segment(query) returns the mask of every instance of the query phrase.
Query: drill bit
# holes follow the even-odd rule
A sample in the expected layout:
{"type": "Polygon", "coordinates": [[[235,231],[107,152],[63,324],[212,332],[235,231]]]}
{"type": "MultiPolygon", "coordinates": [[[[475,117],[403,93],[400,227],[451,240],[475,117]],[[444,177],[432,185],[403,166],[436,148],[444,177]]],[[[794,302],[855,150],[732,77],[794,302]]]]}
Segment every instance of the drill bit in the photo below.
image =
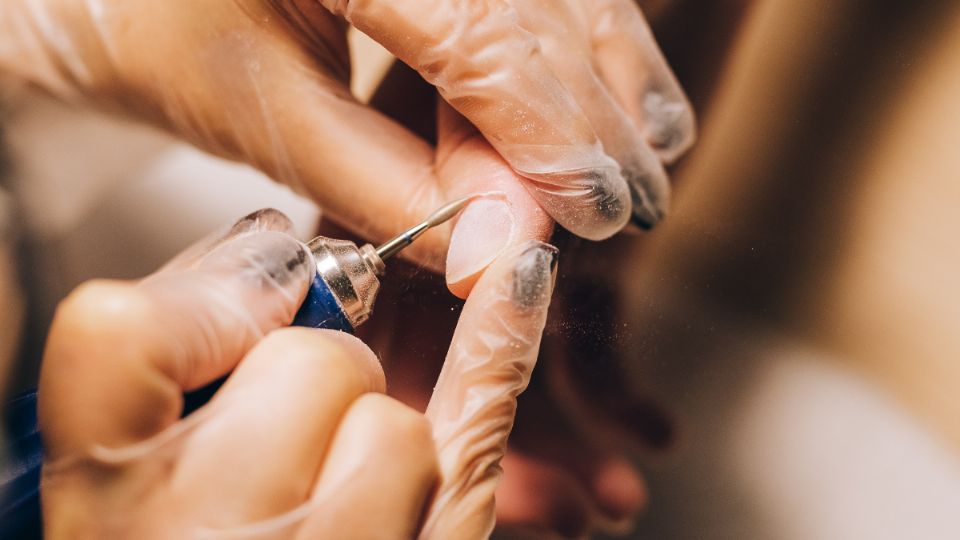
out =
{"type": "Polygon", "coordinates": [[[460,199],[447,204],[434,212],[422,222],[377,247],[375,250],[380,259],[384,260],[394,255],[406,247],[413,243],[413,241],[429,229],[445,222],[451,219],[469,203],[475,197],[471,196],[460,199]]]}

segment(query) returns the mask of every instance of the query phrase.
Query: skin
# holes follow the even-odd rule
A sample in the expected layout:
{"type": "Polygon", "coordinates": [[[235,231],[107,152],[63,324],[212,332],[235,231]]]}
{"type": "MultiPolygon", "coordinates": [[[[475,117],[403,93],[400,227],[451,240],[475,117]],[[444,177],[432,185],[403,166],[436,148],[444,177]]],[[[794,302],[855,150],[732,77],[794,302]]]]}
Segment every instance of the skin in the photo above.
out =
{"type": "MultiPolygon", "coordinates": [[[[633,310],[647,302],[646,291],[657,291],[656,282],[640,288],[635,284],[638,268],[648,260],[648,247],[654,236],[625,234],[601,244],[558,238],[562,253],[555,299],[538,367],[528,391],[521,396],[517,420],[503,464],[505,475],[496,495],[498,527],[509,532],[508,538],[575,538],[601,531],[626,532],[644,509],[650,495],[636,462],[662,458],[661,454],[675,447],[682,435],[670,408],[669,396],[653,395],[643,385],[644,371],[633,340],[644,333],[648,320],[636,317],[633,310]]],[[[394,264],[386,277],[375,317],[361,331],[363,338],[379,351],[390,351],[390,360],[383,366],[393,381],[389,393],[420,410],[425,407],[453,327],[443,322],[460,307],[426,274],[394,264]]],[[[653,19],[658,33],[670,37],[671,62],[680,65],[686,78],[693,80],[698,115],[705,115],[715,90],[722,59],[751,3],[737,1],[715,6],[715,12],[725,23],[715,27],[702,20],[702,5],[678,3],[652,10],[664,20],[653,19]],[[692,20],[705,29],[694,37],[682,30],[692,20]],[[714,60],[702,61],[706,46],[714,60]]],[[[426,140],[435,140],[444,148],[443,105],[437,107],[433,90],[404,65],[393,66],[370,103],[426,140]]],[[[474,169],[493,161],[482,153],[468,160],[474,169]]],[[[342,237],[347,232],[328,223],[322,233],[342,237]]],[[[483,170],[507,176],[511,171],[502,166],[483,170]]],[[[450,289],[462,297],[456,282],[449,282],[450,289]]]]}
{"type": "Polygon", "coordinates": [[[357,338],[339,331],[287,328],[316,270],[304,246],[286,234],[292,225],[281,213],[265,210],[248,216],[226,232],[187,251],[155,274],[137,283],[98,281],[80,286],[58,309],[46,349],[39,391],[40,424],[46,450],[42,481],[45,536],[52,538],[187,538],[242,534],[249,538],[306,538],[351,536],[365,538],[484,538],[494,526],[494,492],[501,476],[499,465],[516,412],[516,398],[526,387],[536,359],[552,291],[557,249],[535,241],[504,252],[479,279],[460,317],[460,325],[425,415],[384,394],[387,384],[378,357],[357,338]],[[209,404],[181,420],[182,393],[230,374],[209,404]]]}
{"type": "MultiPolygon", "coordinates": [[[[348,71],[342,21],[306,3],[291,36],[289,27],[258,2],[229,4],[189,3],[189,9],[169,10],[155,4],[131,9],[144,17],[121,19],[133,24],[120,38],[136,37],[149,48],[132,41],[112,50],[86,38],[111,27],[85,28],[89,20],[70,10],[77,3],[50,3],[54,20],[68,32],[94,79],[84,79],[41,49],[25,52],[38,55],[23,63],[24,51],[1,59],[5,69],[67,99],[80,99],[154,123],[220,155],[249,162],[324,204],[327,214],[370,240],[382,240],[430,211],[442,201],[471,192],[492,190],[507,194],[516,227],[500,253],[534,238],[547,239],[553,223],[535,197],[523,186],[524,176],[502,156],[510,153],[487,142],[506,125],[494,115],[462,110],[470,121],[441,104],[436,148],[378,111],[359,104],[345,91],[348,71]],[[172,53],[185,45],[192,50],[207,50],[210,26],[198,26],[197,21],[218,21],[217,33],[240,39],[207,55],[187,55],[173,72],[163,69],[172,53]],[[364,205],[355,205],[356,191],[370,194],[364,205]],[[262,115],[240,116],[235,111],[262,111],[262,115]],[[244,6],[243,18],[229,10],[239,5],[244,6]],[[356,149],[363,148],[365,159],[355,160],[356,149]],[[122,53],[123,57],[103,56],[104,52],[122,53]],[[256,84],[235,84],[239,80],[250,80],[256,84]],[[292,103],[311,106],[288,107],[292,103]]],[[[573,497],[588,506],[615,508],[619,519],[638,510],[643,492],[604,488],[599,480],[611,466],[623,463],[614,444],[591,442],[562,423],[550,428],[566,444],[575,440],[572,456],[550,456],[542,444],[520,444],[532,459],[507,459],[514,473],[508,478],[528,478],[549,470],[547,486],[568,484],[571,478],[585,496],[573,497]]],[[[600,65],[614,58],[582,47],[573,55],[552,47],[543,61],[579,96],[593,96],[601,105],[584,107],[594,136],[611,140],[607,130],[627,125],[609,110],[622,108],[663,161],[670,161],[693,139],[664,149],[654,143],[663,139],[644,131],[643,111],[634,101],[640,80],[616,81],[617,73],[628,78],[635,70],[612,70],[602,74],[603,91],[591,93],[572,83],[580,71],[557,64],[565,58],[594,58],[600,65]]],[[[592,518],[573,528],[554,522],[564,504],[548,489],[510,498],[512,513],[501,513],[508,522],[569,531],[593,522],[592,518]]],[[[448,244],[449,231],[436,230],[406,253],[421,263],[439,270],[448,244]]],[[[483,274],[484,265],[449,283],[452,292],[465,297],[483,274]]],[[[0,26],[19,32],[18,19],[0,19],[0,26]]],[[[522,495],[524,480],[504,486],[522,495]]],[[[569,13],[557,11],[550,15],[570,22],[569,13]]],[[[589,134],[579,129],[570,131],[586,140],[589,134]]],[[[629,482],[642,486],[635,472],[629,482]]],[[[642,63],[642,54],[627,60],[642,63]]],[[[607,39],[628,39],[615,33],[607,39]]],[[[165,409],[166,419],[176,415],[165,409]]]]}
{"type": "MultiPolygon", "coordinates": [[[[363,237],[381,242],[446,201],[468,194],[467,188],[494,189],[480,178],[465,184],[463,176],[441,174],[438,150],[397,123],[353,98],[349,91],[350,64],[345,33],[348,21],[376,39],[437,87],[447,103],[468,119],[495,150],[488,158],[508,163],[515,179],[547,214],[575,233],[598,240],[621,230],[633,210],[642,211],[651,224],[666,212],[668,182],[660,160],[671,161],[694,141],[693,112],[656,46],[639,10],[628,0],[556,2],[539,18],[529,0],[505,2],[342,2],[238,0],[231,2],[129,2],[104,4],[58,0],[15,0],[0,15],[0,34],[10,37],[0,46],[0,74],[31,83],[66,100],[87,103],[157,125],[214,154],[248,163],[324,205],[325,213],[363,237]],[[635,105],[649,90],[683,113],[667,124],[635,105]],[[605,64],[611,40],[627,48],[631,69],[601,74],[591,66],[605,64]],[[681,134],[664,147],[661,129],[681,134]],[[365,193],[364,204],[357,204],[356,193],[365,193]]],[[[438,230],[404,255],[440,271],[450,230],[438,230]]]]}

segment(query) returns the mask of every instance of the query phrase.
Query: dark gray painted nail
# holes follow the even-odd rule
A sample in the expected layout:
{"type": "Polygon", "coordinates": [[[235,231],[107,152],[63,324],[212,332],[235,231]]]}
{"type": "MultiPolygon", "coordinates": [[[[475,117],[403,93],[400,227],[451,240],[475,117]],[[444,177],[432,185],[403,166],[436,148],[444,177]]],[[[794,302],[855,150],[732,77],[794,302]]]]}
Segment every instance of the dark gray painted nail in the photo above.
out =
{"type": "Polygon", "coordinates": [[[533,242],[518,256],[513,275],[513,287],[512,292],[513,300],[519,305],[525,307],[533,307],[540,306],[549,301],[552,290],[553,277],[558,259],[558,251],[554,246],[538,242],[533,242]]]}
{"type": "Polygon", "coordinates": [[[631,222],[645,230],[650,230],[660,222],[664,218],[664,213],[651,203],[649,199],[637,185],[636,179],[628,178],[628,183],[630,190],[632,203],[631,222]]]}
{"type": "Polygon", "coordinates": [[[228,238],[245,233],[260,230],[267,230],[286,231],[290,229],[292,225],[291,221],[285,214],[278,210],[271,208],[263,208],[255,211],[245,216],[236,222],[224,237],[228,238]]]}
{"type": "Polygon", "coordinates": [[[285,286],[295,277],[301,272],[307,271],[308,266],[308,257],[312,257],[307,248],[291,238],[290,244],[282,252],[274,254],[269,254],[264,264],[264,268],[268,275],[280,285],[285,286]],[[295,251],[291,251],[292,244],[295,244],[295,251]]]}
{"type": "Polygon", "coordinates": [[[609,222],[620,218],[623,214],[623,209],[624,202],[613,193],[605,189],[606,184],[602,183],[599,172],[594,172],[590,174],[592,195],[591,199],[596,201],[596,209],[599,216],[604,220],[609,222]]]}

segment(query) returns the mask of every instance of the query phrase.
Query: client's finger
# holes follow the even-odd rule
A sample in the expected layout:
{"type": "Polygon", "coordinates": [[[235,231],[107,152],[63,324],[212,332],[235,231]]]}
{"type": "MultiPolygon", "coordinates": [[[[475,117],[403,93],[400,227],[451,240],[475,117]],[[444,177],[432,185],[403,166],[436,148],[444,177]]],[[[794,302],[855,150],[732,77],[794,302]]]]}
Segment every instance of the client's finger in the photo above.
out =
{"type": "Polygon", "coordinates": [[[53,323],[41,375],[39,413],[50,460],[66,451],[84,449],[92,445],[119,446],[149,437],[180,418],[183,391],[198,388],[229,372],[252,346],[268,331],[290,323],[316,270],[306,247],[288,235],[275,232],[259,232],[231,240],[217,247],[192,268],[171,270],[148,278],[141,283],[94,281],[82,286],[60,305],[53,323]]]}
{"type": "Polygon", "coordinates": [[[467,117],[525,180],[524,185],[554,219],[576,234],[591,239],[607,238],[622,228],[629,218],[630,195],[616,163],[608,156],[576,100],[550,68],[535,37],[520,26],[513,4],[500,1],[449,2],[443,0],[363,1],[325,0],[321,2],[420,72],[451,105],[467,117]]]}
{"type": "Polygon", "coordinates": [[[553,274],[557,257],[556,249],[546,244],[532,241],[504,253],[481,277],[465,305],[446,360],[426,413],[432,423],[440,459],[441,484],[427,519],[423,534],[424,538],[482,538],[490,533],[494,520],[494,492],[500,477],[499,461],[503,455],[516,411],[516,398],[526,387],[535,363],[553,287],[553,274]]]}
{"type": "Polygon", "coordinates": [[[217,247],[235,238],[256,232],[273,231],[292,234],[293,224],[285,214],[273,208],[264,208],[251,213],[232,224],[221,227],[195,243],[174,257],[153,274],[185,269],[195,266],[209,253],[217,247]]]}
{"type": "Polygon", "coordinates": [[[465,298],[485,268],[503,251],[532,239],[546,241],[553,230],[553,221],[524,187],[524,179],[512,169],[474,126],[447,103],[437,97],[436,90],[405,64],[397,63],[390,69],[370,104],[408,128],[437,143],[434,170],[445,198],[449,200],[480,193],[488,194],[473,200],[455,220],[446,261],[446,275],[449,288],[458,297],[465,298]]]}
{"type": "Polygon", "coordinates": [[[547,241],[553,229],[553,221],[523,186],[521,178],[471,124],[442,99],[438,104],[438,129],[437,172],[445,191],[455,197],[481,193],[487,194],[472,201],[456,219],[447,255],[446,274],[448,286],[453,293],[465,299],[484,270],[502,253],[531,240],[547,241]]]}

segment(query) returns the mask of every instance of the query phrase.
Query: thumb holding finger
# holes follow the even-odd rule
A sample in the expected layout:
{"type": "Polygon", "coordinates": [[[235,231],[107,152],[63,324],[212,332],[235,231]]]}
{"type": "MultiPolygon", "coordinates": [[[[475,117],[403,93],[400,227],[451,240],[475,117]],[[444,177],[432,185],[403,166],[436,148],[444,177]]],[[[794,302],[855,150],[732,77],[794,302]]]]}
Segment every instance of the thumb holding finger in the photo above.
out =
{"type": "Polygon", "coordinates": [[[421,534],[421,538],[486,538],[494,526],[494,493],[500,478],[500,462],[514,421],[517,397],[526,387],[536,360],[552,291],[557,251],[551,246],[535,240],[506,251],[481,277],[466,303],[440,376],[426,413],[432,424],[440,464],[441,482],[421,534]]]}

